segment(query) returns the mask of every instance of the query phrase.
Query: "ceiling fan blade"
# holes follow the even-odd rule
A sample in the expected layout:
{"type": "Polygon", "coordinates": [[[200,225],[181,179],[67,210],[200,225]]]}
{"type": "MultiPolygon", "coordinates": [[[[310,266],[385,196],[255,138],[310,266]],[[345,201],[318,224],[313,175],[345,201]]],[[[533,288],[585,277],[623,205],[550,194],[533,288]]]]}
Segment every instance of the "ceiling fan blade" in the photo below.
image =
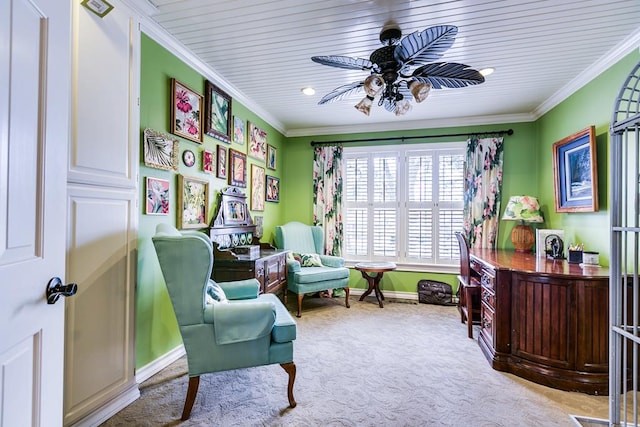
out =
{"type": "Polygon", "coordinates": [[[320,105],[337,101],[341,100],[350,95],[362,92],[363,90],[364,82],[360,81],[341,86],[335,89],[323,97],[318,103],[320,105]]]}
{"type": "Polygon", "coordinates": [[[449,49],[453,44],[458,30],[456,26],[447,25],[430,27],[421,32],[417,31],[409,35],[402,39],[395,49],[394,54],[395,59],[402,64],[410,64],[432,62],[441,58],[445,51],[449,49]]]}
{"type": "Polygon", "coordinates": [[[345,69],[362,70],[368,70],[372,69],[373,65],[371,61],[367,59],[346,57],[347,56],[314,56],[310,59],[315,62],[321,64],[345,69]]]}
{"type": "Polygon", "coordinates": [[[467,65],[455,63],[436,63],[424,65],[418,68],[413,72],[412,76],[418,80],[423,82],[427,82],[431,83],[434,89],[441,89],[442,87],[457,88],[483,83],[485,79],[478,71],[470,68],[467,65]]]}

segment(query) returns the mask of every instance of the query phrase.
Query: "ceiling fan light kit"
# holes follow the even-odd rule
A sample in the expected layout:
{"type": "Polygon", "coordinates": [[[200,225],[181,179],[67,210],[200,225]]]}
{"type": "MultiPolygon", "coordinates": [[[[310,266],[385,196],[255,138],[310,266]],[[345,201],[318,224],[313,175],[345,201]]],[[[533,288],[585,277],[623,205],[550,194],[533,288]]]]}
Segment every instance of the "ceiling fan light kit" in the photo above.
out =
{"type": "Polygon", "coordinates": [[[314,62],[343,69],[369,71],[370,75],[363,80],[338,87],[318,101],[320,105],[341,100],[348,96],[365,91],[366,96],[354,107],[368,116],[375,98],[379,96],[378,105],[397,115],[405,115],[412,107],[409,99],[413,98],[417,103],[424,102],[432,89],[457,88],[484,83],[484,77],[481,73],[463,64],[442,62],[436,62],[453,44],[458,31],[457,27],[449,25],[436,26],[415,32],[401,39],[402,33],[397,26],[387,24],[380,33],[380,40],[384,46],[374,51],[368,59],[339,56],[315,56],[311,58],[314,62]]]}

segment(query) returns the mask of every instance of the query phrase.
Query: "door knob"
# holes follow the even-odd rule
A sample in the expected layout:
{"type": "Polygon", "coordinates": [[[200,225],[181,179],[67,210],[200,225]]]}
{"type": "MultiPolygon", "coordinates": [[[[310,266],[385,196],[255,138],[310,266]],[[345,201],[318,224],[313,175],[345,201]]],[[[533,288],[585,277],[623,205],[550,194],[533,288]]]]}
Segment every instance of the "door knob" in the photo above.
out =
{"type": "Polygon", "coordinates": [[[77,290],[77,284],[75,283],[64,285],[59,277],[53,277],[48,283],[46,291],[47,299],[48,304],[55,304],[61,295],[67,297],[76,294],[77,290]]]}

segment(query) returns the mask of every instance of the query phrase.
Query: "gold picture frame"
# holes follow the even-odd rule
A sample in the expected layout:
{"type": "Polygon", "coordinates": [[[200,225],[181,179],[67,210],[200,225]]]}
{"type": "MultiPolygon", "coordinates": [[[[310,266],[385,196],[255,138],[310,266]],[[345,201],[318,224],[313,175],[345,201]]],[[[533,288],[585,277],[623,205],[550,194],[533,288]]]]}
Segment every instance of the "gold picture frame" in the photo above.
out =
{"type": "Polygon", "coordinates": [[[209,186],[209,181],[188,176],[178,175],[178,223],[181,229],[197,229],[204,228],[208,226],[209,186]]]}

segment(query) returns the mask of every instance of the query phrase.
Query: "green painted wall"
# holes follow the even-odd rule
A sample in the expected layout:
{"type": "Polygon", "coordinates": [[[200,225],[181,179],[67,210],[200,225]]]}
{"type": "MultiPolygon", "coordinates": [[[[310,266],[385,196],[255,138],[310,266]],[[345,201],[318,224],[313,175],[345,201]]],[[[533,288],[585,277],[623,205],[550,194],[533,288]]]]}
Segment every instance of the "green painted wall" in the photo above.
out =
{"type": "MultiPolygon", "coordinates": [[[[418,130],[286,138],[238,102],[233,101],[233,114],[255,123],[268,132],[268,142],[278,149],[277,170],[266,172],[281,178],[280,203],[266,203],[265,212],[251,212],[264,217],[264,241],[273,241],[273,226],[290,221],[312,222],[312,150],[309,141],[316,141],[476,132],[513,128],[514,135],[505,137],[505,161],[503,183],[503,201],[514,194],[531,194],[539,197],[545,217],[542,227],[564,229],[566,241],[583,241],[587,248],[600,251],[602,264],[608,265],[608,175],[607,164],[609,137],[608,128],[612,107],[620,86],[633,65],[640,60],[640,53],[633,52],[535,122],[456,127],[418,130]],[[555,214],[554,207],[552,143],[590,125],[596,125],[600,211],[595,213],[555,214]]],[[[150,239],[158,222],[176,223],[176,174],[140,165],[141,201],[145,200],[145,177],[151,176],[170,180],[172,187],[170,215],[165,217],[144,215],[144,202],[140,208],[138,246],[139,250],[136,319],[136,365],[139,369],[182,343],[150,239]]],[[[141,60],[141,98],[140,113],[141,131],[148,127],[168,134],[170,78],[174,77],[198,92],[203,93],[205,79],[143,33],[141,60]]],[[[201,151],[206,148],[215,151],[218,141],[205,135],[205,141],[200,144],[181,139],[180,156],[186,148],[198,153],[198,161],[193,168],[186,168],[181,161],[179,173],[210,179],[210,217],[216,213],[216,196],[227,182],[201,172],[201,151]]],[[[392,291],[415,292],[417,281],[423,279],[441,280],[457,287],[455,275],[395,271],[385,274],[383,289],[392,291]]],[[[514,223],[501,221],[498,239],[499,248],[513,248],[509,238],[514,223]]],[[[358,272],[353,270],[349,286],[366,289],[366,284],[358,272]]],[[[424,142],[453,142],[462,138],[447,138],[442,140],[431,139],[424,142]]],[[[246,147],[230,145],[246,153],[246,147]]],[[[263,164],[249,158],[249,163],[263,164]]]]}
{"type": "MultiPolygon", "coordinates": [[[[136,368],[144,366],[182,343],[178,328],[150,238],[154,234],[156,225],[163,222],[175,225],[177,221],[177,173],[146,167],[143,161],[141,136],[140,195],[140,211],[138,237],[138,257],[136,313],[136,368]],[[170,211],[168,216],[144,215],[145,177],[155,177],[169,180],[171,184],[170,211]]],[[[205,82],[204,78],[150,38],[143,34],[141,40],[141,76],[140,133],[147,127],[169,135],[170,111],[170,79],[175,78],[200,94],[204,94],[205,82]]],[[[205,135],[202,145],[176,136],[180,140],[179,161],[179,174],[206,179],[210,182],[210,194],[209,221],[217,212],[217,200],[220,190],[227,185],[226,181],[202,172],[201,158],[204,148],[216,152],[217,145],[221,144],[246,153],[246,144],[226,144],[205,135]],[[195,151],[197,160],[191,169],[182,163],[182,152],[187,149],[195,151]]],[[[267,174],[282,178],[284,136],[235,100],[231,103],[233,115],[252,122],[267,132],[269,145],[275,146],[277,155],[276,170],[266,170],[267,174]]],[[[281,195],[281,203],[266,203],[264,212],[251,211],[252,216],[263,216],[265,237],[273,236],[273,227],[280,223],[285,204],[281,195]]],[[[256,164],[264,167],[265,163],[248,158],[247,180],[250,181],[250,164],[256,164]]],[[[244,193],[250,195],[248,187],[244,193]]]]}
{"type": "Polygon", "coordinates": [[[566,243],[575,242],[584,242],[586,250],[600,251],[600,263],[605,266],[609,266],[609,246],[610,242],[608,197],[609,193],[608,182],[609,178],[608,161],[610,136],[609,128],[614,102],[625,79],[634,66],[640,61],[640,53],[636,50],[611,67],[543,116],[537,122],[539,131],[538,146],[538,156],[540,160],[537,175],[540,201],[543,207],[545,218],[544,228],[564,230],[566,243]],[[552,147],[555,142],[591,125],[595,126],[596,132],[599,211],[591,213],[555,213],[552,147]]]}
{"type": "MultiPolygon", "coordinates": [[[[503,197],[518,194],[538,194],[537,179],[531,179],[537,175],[537,128],[535,123],[511,123],[482,126],[472,126],[372,133],[364,133],[290,138],[286,141],[284,159],[287,166],[282,185],[282,193],[287,201],[296,200],[296,209],[286,209],[282,218],[285,222],[296,221],[311,223],[313,218],[312,209],[312,168],[313,150],[310,141],[318,141],[426,135],[433,135],[501,130],[510,128],[514,130],[514,135],[505,137],[503,197]]],[[[382,284],[383,289],[415,293],[418,280],[423,279],[440,280],[457,287],[456,275],[428,273],[395,271],[386,274],[382,284]]],[[[511,230],[514,224],[509,222],[501,222],[498,239],[500,247],[513,248],[510,239],[511,230]]],[[[366,282],[359,273],[351,271],[350,287],[367,288],[366,282]]],[[[463,137],[451,137],[447,138],[419,140],[411,143],[447,142],[467,140],[463,137]]],[[[365,144],[373,146],[384,144],[383,142],[365,144]]],[[[350,143],[350,145],[366,145],[362,143],[350,143]]]]}

